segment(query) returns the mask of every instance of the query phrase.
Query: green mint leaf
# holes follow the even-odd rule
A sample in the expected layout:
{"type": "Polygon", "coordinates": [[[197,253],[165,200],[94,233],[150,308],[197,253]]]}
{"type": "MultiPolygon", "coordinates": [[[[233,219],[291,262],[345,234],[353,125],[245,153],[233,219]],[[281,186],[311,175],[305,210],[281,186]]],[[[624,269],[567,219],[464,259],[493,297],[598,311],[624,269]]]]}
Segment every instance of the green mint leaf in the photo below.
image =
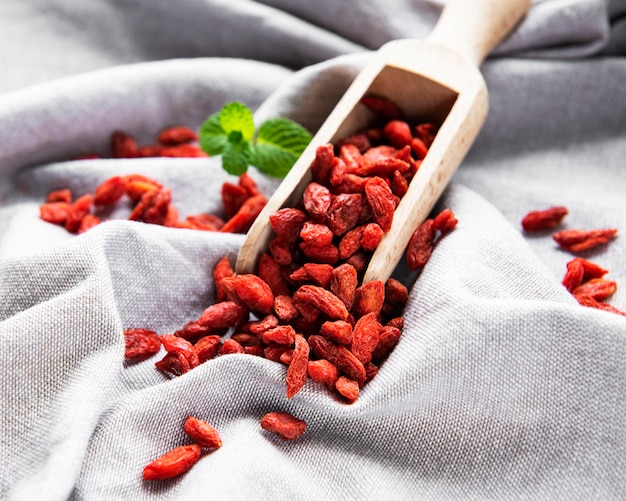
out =
{"type": "Polygon", "coordinates": [[[222,166],[227,172],[233,175],[239,176],[247,171],[247,169],[251,162],[253,154],[251,143],[241,140],[236,143],[228,141],[224,147],[222,153],[222,166]]]}
{"type": "Polygon", "coordinates": [[[212,156],[221,154],[228,141],[228,137],[220,125],[220,113],[218,112],[208,117],[201,125],[199,129],[199,142],[200,146],[208,155],[212,156]]]}
{"type": "Polygon", "coordinates": [[[312,136],[306,129],[291,120],[283,118],[272,118],[262,124],[258,131],[254,152],[254,157],[253,161],[258,170],[271,176],[281,178],[286,175],[309,143],[312,136]]]}
{"type": "Polygon", "coordinates": [[[219,114],[219,123],[224,132],[228,135],[235,131],[239,132],[244,140],[248,141],[252,139],[254,135],[255,127],[251,110],[241,103],[237,102],[232,102],[223,107],[219,114]]]}

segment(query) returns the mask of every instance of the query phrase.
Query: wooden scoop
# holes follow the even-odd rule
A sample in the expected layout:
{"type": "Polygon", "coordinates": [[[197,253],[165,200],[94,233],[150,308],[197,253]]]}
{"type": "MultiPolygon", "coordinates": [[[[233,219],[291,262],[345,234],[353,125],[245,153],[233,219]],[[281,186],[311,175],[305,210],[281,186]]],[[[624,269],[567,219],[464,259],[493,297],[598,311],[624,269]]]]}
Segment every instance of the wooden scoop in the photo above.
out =
{"type": "Polygon", "coordinates": [[[282,207],[294,207],[312,178],[310,168],[318,147],[330,143],[371,126],[375,115],[359,102],[363,96],[370,94],[385,97],[400,106],[409,121],[432,122],[440,126],[436,137],[394,214],[392,226],[373,254],[362,281],[387,280],[400,260],[415,229],[425,220],[472,144],[486,118],[488,106],[488,95],[485,83],[478,68],[487,55],[516,25],[528,10],[531,0],[448,0],[439,20],[432,33],[426,40],[406,39],[389,42],[378,51],[373,60],[360,72],[254,222],[240,250],[236,264],[236,273],[254,273],[260,256],[266,251],[273,234],[268,217],[282,207]]]}

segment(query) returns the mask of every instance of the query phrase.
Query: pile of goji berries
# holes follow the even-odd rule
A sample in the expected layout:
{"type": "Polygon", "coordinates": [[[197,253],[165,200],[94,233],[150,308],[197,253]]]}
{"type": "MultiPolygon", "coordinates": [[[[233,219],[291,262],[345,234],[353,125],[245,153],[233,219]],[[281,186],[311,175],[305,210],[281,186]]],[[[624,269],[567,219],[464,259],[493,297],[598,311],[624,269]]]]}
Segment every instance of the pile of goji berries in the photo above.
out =
{"type": "MultiPolygon", "coordinates": [[[[102,222],[102,215],[108,212],[113,204],[125,202],[131,205],[130,220],[170,227],[237,233],[245,233],[267,202],[266,197],[260,193],[253,179],[247,173],[240,176],[238,184],[225,182],[222,187],[222,197],[224,216],[206,213],[191,215],[181,220],[172,202],[171,190],[152,178],[137,173],[124,176],[114,176],[106,180],[97,187],[94,193],[87,193],[74,200],[69,189],[56,190],[49,193],[44,204],[40,205],[40,217],[45,221],[65,227],[68,232],[80,234],[102,222]]],[[[159,134],[157,143],[139,148],[134,138],[126,133],[118,131],[112,135],[112,153],[114,158],[131,158],[151,156],[190,157],[206,156],[195,143],[197,136],[195,132],[187,127],[178,126],[165,129],[159,134]]]]}
{"type": "MultiPolygon", "coordinates": [[[[130,329],[125,332],[128,358],[145,358],[156,354],[163,345],[166,355],[154,365],[169,376],[179,376],[217,356],[235,353],[260,356],[286,365],[286,397],[291,398],[301,390],[308,379],[323,385],[345,403],[354,403],[365,383],[372,379],[401,336],[404,324],[402,314],[408,298],[408,288],[393,278],[362,283],[362,277],[372,253],[391,226],[395,209],[434,139],[436,128],[433,124],[411,125],[397,115],[392,103],[374,97],[364,103],[385,117],[383,125],[318,148],[311,168],[312,178],[297,206],[280,209],[269,217],[274,235],[254,274],[236,274],[226,256],[212,269],[217,301],[172,334],[160,334],[144,329],[130,329]]],[[[412,270],[426,264],[437,239],[452,230],[458,223],[451,210],[445,209],[436,218],[426,220],[416,231],[407,248],[407,260],[412,270]]],[[[289,441],[298,437],[306,430],[306,422],[285,412],[271,412],[262,417],[261,427],[289,441]]]]}
{"type": "MultiPolygon", "coordinates": [[[[626,313],[605,302],[617,289],[617,282],[603,278],[609,271],[584,258],[578,256],[567,262],[567,270],[561,282],[581,305],[598,309],[626,316],[626,313]]],[[[555,241],[562,249],[574,254],[586,251],[598,246],[606,244],[616,236],[618,231],[616,228],[604,228],[587,230],[566,229],[555,232],[552,236],[555,241]]],[[[521,222],[523,229],[527,232],[551,230],[557,227],[563,220],[568,213],[567,207],[555,206],[546,209],[528,212],[521,222]]]]}

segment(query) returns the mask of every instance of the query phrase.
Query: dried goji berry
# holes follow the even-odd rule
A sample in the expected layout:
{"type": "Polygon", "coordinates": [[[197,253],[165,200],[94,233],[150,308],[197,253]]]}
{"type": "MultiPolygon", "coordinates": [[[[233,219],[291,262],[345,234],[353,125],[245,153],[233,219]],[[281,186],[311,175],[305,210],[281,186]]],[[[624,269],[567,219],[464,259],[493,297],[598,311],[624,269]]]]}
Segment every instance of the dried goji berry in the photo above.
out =
{"type": "Polygon", "coordinates": [[[40,216],[41,219],[47,222],[58,225],[65,226],[71,208],[71,204],[67,202],[60,201],[56,202],[50,202],[42,204],[39,208],[40,216]]]}
{"type": "Polygon", "coordinates": [[[622,316],[626,316],[626,312],[620,310],[607,303],[599,301],[588,295],[583,294],[579,294],[574,296],[580,305],[597,309],[617,314],[622,316]]]}
{"type": "Polygon", "coordinates": [[[411,129],[407,121],[395,119],[387,122],[383,128],[383,133],[392,146],[398,149],[410,144],[413,137],[411,129]]]}
{"type": "Polygon", "coordinates": [[[77,230],[77,234],[81,234],[87,231],[97,225],[101,222],[100,218],[92,214],[86,214],[81,218],[79,226],[77,230]]]}
{"type": "Polygon", "coordinates": [[[111,149],[113,158],[133,158],[137,156],[138,150],[137,140],[131,135],[122,131],[116,131],[111,136],[111,149]]]}
{"type": "Polygon", "coordinates": [[[93,200],[94,205],[106,205],[116,203],[126,193],[126,183],[124,178],[120,176],[113,176],[100,184],[95,190],[93,200]]]}
{"type": "Polygon", "coordinates": [[[291,346],[295,341],[296,332],[291,325],[287,324],[274,327],[266,330],[261,334],[261,338],[264,343],[268,344],[275,343],[273,344],[287,345],[291,346]]]}
{"type": "Polygon", "coordinates": [[[306,422],[286,412],[271,412],[264,415],[260,421],[260,424],[263,429],[277,435],[284,440],[292,440],[301,436],[306,430],[306,422]]]}
{"type": "Polygon", "coordinates": [[[428,261],[432,253],[436,234],[433,219],[426,219],[414,232],[407,246],[405,254],[408,266],[410,270],[416,270],[424,266],[428,261]]]}
{"type": "Polygon", "coordinates": [[[196,367],[199,363],[198,357],[194,350],[193,345],[187,340],[179,336],[171,334],[162,334],[159,339],[168,353],[182,354],[186,359],[190,368],[196,367]]]}
{"type": "Polygon", "coordinates": [[[211,330],[226,327],[233,327],[245,322],[248,318],[249,312],[248,308],[233,301],[224,301],[208,306],[203,312],[197,321],[200,324],[211,330]]]}
{"type": "Polygon", "coordinates": [[[361,247],[366,251],[371,251],[375,250],[384,236],[384,232],[380,226],[376,223],[369,223],[364,226],[363,234],[361,238],[361,247]]]}
{"type": "Polygon", "coordinates": [[[269,222],[277,237],[286,242],[295,242],[297,239],[304,224],[308,218],[307,214],[298,209],[292,208],[285,208],[277,211],[270,215],[269,222]]]}
{"type": "Polygon", "coordinates": [[[524,230],[528,232],[546,230],[554,228],[559,225],[568,213],[568,209],[563,206],[555,206],[546,209],[528,212],[522,219],[521,224],[524,230]]]}
{"type": "Polygon", "coordinates": [[[310,378],[315,382],[326,385],[330,389],[335,389],[335,383],[339,375],[337,367],[326,359],[310,360],[307,366],[307,371],[310,378]]]}
{"type": "Polygon", "coordinates": [[[604,301],[614,294],[617,289],[617,283],[614,281],[601,278],[594,278],[578,286],[571,291],[574,296],[581,295],[588,296],[598,301],[604,301]]]}
{"type": "Polygon", "coordinates": [[[193,142],[198,140],[198,136],[196,132],[190,128],[185,126],[172,126],[164,129],[158,134],[157,139],[158,142],[166,145],[177,145],[185,143],[193,142]]]}
{"type": "Polygon", "coordinates": [[[67,188],[56,190],[50,192],[46,197],[45,202],[47,203],[64,202],[68,204],[72,203],[72,197],[71,190],[67,188]]]}
{"type": "Polygon", "coordinates": [[[178,476],[188,471],[192,466],[198,462],[201,454],[201,446],[197,444],[191,444],[177,447],[160,457],[156,459],[146,466],[143,471],[143,480],[159,480],[166,479],[178,476]]]}
{"type": "Polygon", "coordinates": [[[242,233],[246,233],[258,215],[267,203],[267,199],[264,195],[260,194],[255,196],[247,198],[235,215],[226,222],[220,230],[221,232],[242,233]]]}
{"type": "Polygon", "coordinates": [[[342,345],[338,345],[320,335],[313,335],[308,338],[309,345],[314,354],[319,358],[326,359],[332,363],[342,372],[352,379],[356,380],[361,387],[364,384],[366,377],[365,367],[359,359],[348,349],[342,345]]]}
{"type": "Polygon", "coordinates": [[[341,239],[338,246],[339,256],[340,259],[347,259],[361,249],[361,244],[365,226],[358,226],[345,233],[341,239]]]}
{"type": "Polygon", "coordinates": [[[205,421],[192,416],[189,416],[185,421],[183,427],[185,432],[195,443],[204,448],[212,449],[216,449],[222,446],[222,440],[217,430],[212,425],[205,421]]]}
{"type": "Polygon", "coordinates": [[[123,177],[123,183],[126,188],[126,195],[134,202],[138,202],[146,192],[163,187],[161,184],[153,179],[143,175],[137,174],[131,174],[123,177]]]}
{"type": "Polygon", "coordinates": [[[458,223],[458,219],[456,219],[452,210],[447,208],[442,211],[434,218],[433,223],[434,229],[444,234],[445,234],[451,231],[456,227],[458,223]]]}
{"type": "Polygon", "coordinates": [[[307,341],[302,335],[296,334],[294,339],[295,345],[287,371],[286,378],[286,394],[288,399],[292,398],[296,393],[300,391],[306,382],[309,353],[310,349],[307,341]]]}
{"type": "Polygon", "coordinates": [[[76,233],[80,227],[82,219],[91,211],[92,195],[88,193],[78,198],[70,205],[65,223],[65,229],[71,233],[76,233]]]}
{"type": "Polygon", "coordinates": [[[299,313],[294,304],[292,298],[288,295],[276,295],[274,301],[274,311],[279,319],[284,322],[290,322],[296,318],[299,313]]]}
{"type": "Polygon", "coordinates": [[[324,185],[328,182],[333,163],[334,155],[334,148],[332,144],[325,144],[317,147],[315,157],[310,167],[313,180],[318,183],[324,185]]]}
{"type": "Polygon", "coordinates": [[[389,120],[395,119],[399,119],[404,117],[402,110],[392,101],[384,97],[375,95],[366,95],[361,98],[360,102],[379,116],[389,120]]]}
{"type": "Polygon", "coordinates": [[[422,140],[429,149],[437,133],[438,128],[435,124],[431,123],[424,123],[414,126],[414,134],[422,140]]]}
{"type": "Polygon", "coordinates": [[[153,330],[141,328],[136,328],[132,329],[128,329],[124,331],[125,349],[125,358],[133,360],[143,360],[152,356],[159,352],[161,347],[161,342],[157,333],[153,330]]]}
{"type": "Polygon", "coordinates": [[[171,201],[171,191],[167,188],[162,187],[153,189],[145,192],[129,216],[129,220],[140,221],[152,224],[163,225],[167,217],[169,205],[171,201]]]}
{"type": "Polygon", "coordinates": [[[377,312],[371,312],[364,315],[357,320],[352,331],[352,342],[350,348],[353,354],[364,364],[371,362],[372,354],[378,343],[379,339],[379,332],[383,326],[377,321],[377,312]]]}
{"type": "Polygon", "coordinates": [[[576,257],[572,260],[579,262],[582,266],[584,271],[582,282],[585,282],[591,279],[596,278],[600,278],[609,272],[608,271],[595,263],[580,257],[576,257]]]}
{"type": "Polygon", "coordinates": [[[584,275],[584,268],[581,262],[575,259],[567,263],[567,270],[562,281],[562,283],[569,292],[573,291],[577,287],[582,284],[584,275]]]}
{"type": "Polygon", "coordinates": [[[365,194],[371,207],[374,220],[385,233],[389,231],[393,220],[393,216],[395,209],[395,205],[394,196],[388,184],[381,177],[372,177],[365,183],[365,194]]]}
{"type": "Polygon", "coordinates": [[[257,269],[257,274],[270,288],[275,296],[283,295],[286,296],[290,296],[290,291],[289,286],[282,274],[280,265],[278,265],[270,255],[266,253],[261,255],[257,269]]]}
{"type": "Polygon", "coordinates": [[[348,403],[354,403],[358,398],[360,389],[359,384],[355,381],[344,376],[339,376],[335,383],[335,387],[340,395],[344,397],[348,403]]]}
{"type": "Polygon", "coordinates": [[[246,172],[244,172],[239,176],[238,183],[242,188],[244,188],[250,197],[255,196],[261,194],[257,184],[251,176],[246,172]]]}
{"type": "Polygon", "coordinates": [[[215,357],[221,351],[222,343],[222,338],[218,335],[208,335],[199,339],[193,346],[194,351],[198,358],[199,363],[203,363],[215,357]]]}
{"type": "Polygon", "coordinates": [[[343,302],[347,310],[351,310],[354,303],[358,281],[357,270],[351,264],[345,263],[338,266],[333,270],[329,286],[331,291],[343,302]]]}
{"type": "Polygon", "coordinates": [[[328,318],[333,319],[346,320],[349,313],[343,301],[330,291],[318,286],[310,285],[303,285],[293,295],[294,300],[300,301],[311,304],[324,313],[328,318]]]}
{"type": "Polygon", "coordinates": [[[343,235],[357,224],[360,216],[362,195],[357,193],[347,194],[342,192],[333,199],[328,210],[326,222],[328,226],[335,235],[343,235]]]}
{"type": "Polygon", "coordinates": [[[174,353],[168,353],[159,361],[155,362],[155,367],[166,374],[176,377],[188,372],[191,368],[187,359],[182,353],[172,352],[174,353]]]}
{"type": "Polygon", "coordinates": [[[359,287],[356,290],[353,308],[354,314],[359,318],[369,313],[373,313],[377,316],[381,311],[384,303],[385,295],[385,283],[379,280],[374,280],[363,284],[359,287]]]}
{"type": "Polygon", "coordinates": [[[226,214],[227,218],[233,217],[240,209],[246,199],[250,197],[246,189],[240,185],[227,182],[222,184],[221,191],[221,198],[223,207],[226,214]]]}
{"type": "Polygon", "coordinates": [[[232,338],[228,338],[223,341],[220,351],[220,355],[235,354],[245,354],[245,349],[239,342],[232,338]]]}
{"type": "Polygon", "coordinates": [[[304,241],[300,243],[299,247],[308,259],[316,263],[328,264],[333,265],[339,260],[339,249],[334,245],[319,245],[315,242],[306,242],[304,241]]]}
{"type": "Polygon", "coordinates": [[[253,274],[243,274],[223,278],[221,282],[224,289],[229,299],[244,305],[252,311],[265,315],[270,314],[273,310],[274,295],[268,284],[259,277],[253,274]]]}
{"type": "Polygon", "coordinates": [[[300,236],[304,242],[311,243],[318,246],[324,246],[331,245],[333,240],[333,233],[326,225],[318,223],[309,222],[305,222],[300,232],[300,236]]]}
{"type": "Polygon", "coordinates": [[[378,342],[372,353],[372,360],[379,361],[386,357],[395,346],[401,336],[401,330],[397,327],[389,324],[382,327],[379,332],[378,338],[378,342]]]}
{"type": "Polygon", "coordinates": [[[319,333],[332,341],[339,344],[348,345],[352,342],[352,326],[349,322],[340,320],[334,321],[325,321],[322,325],[319,333]]]}
{"type": "Polygon", "coordinates": [[[315,182],[311,182],[306,187],[303,194],[303,202],[304,208],[311,218],[321,221],[324,221],[331,204],[331,195],[329,189],[315,182]]]}
{"type": "Polygon", "coordinates": [[[618,230],[614,228],[605,228],[607,229],[585,230],[562,230],[553,234],[553,238],[559,245],[563,249],[573,253],[581,252],[609,242],[616,235],[618,230]]]}

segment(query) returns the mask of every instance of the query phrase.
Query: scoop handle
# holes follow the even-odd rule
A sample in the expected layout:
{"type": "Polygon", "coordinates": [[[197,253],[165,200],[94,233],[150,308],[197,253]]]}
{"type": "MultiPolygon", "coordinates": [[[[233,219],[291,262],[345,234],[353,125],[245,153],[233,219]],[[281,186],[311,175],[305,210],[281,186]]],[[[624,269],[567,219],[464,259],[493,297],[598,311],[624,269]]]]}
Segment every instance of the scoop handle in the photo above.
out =
{"type": "Polygon", "coordinates": [[[448,0],[435,27],[427,39],[447,46],[460,54],[475,65],[480,66],[486,57],[513,29],[525,15],[530,7],[532,0],[448,0]]]}

